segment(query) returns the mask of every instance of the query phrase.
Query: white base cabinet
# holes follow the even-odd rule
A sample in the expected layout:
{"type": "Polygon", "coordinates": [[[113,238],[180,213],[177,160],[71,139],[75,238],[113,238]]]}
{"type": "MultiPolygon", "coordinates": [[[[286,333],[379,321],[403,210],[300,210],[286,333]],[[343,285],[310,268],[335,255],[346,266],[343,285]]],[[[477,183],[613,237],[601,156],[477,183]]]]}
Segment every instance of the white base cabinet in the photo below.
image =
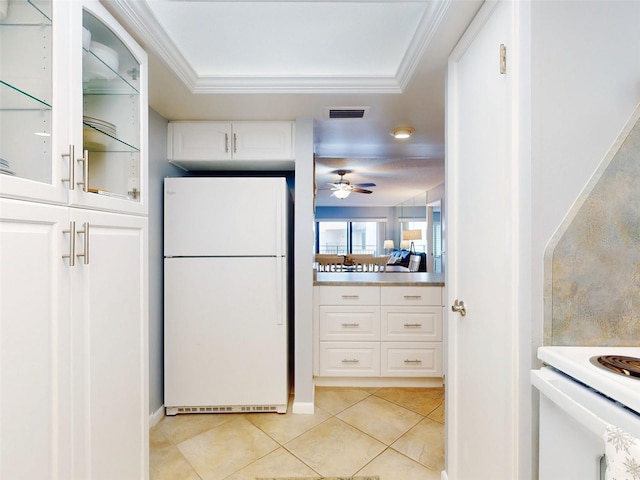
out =
{"type": "Polygon", "coordinates": [[[41,478],[66,480],[79,479],[148,478],[147,291],[147,219],[143,217],[0,199],[0,399],[0,441],[0,477],[15,480],[41,478]]]}
{"type": "Polygon", "coordinates": [[[443,354],[442,337],[443,295],[441,287],[388,286],[320,286],[315,289],[315,340],[314,370],[316,383],[342,385],[349,379],[356,383],[358,378],[381,379],[376,385],[406,384],[393,379],[419,379],[441,379],[443,372],[443,354]]]}
{"type": "Polygon", "coordinates": [[[170,162],[187,171],[245,170],[294,170],[294,123],[286,121],[242,122],[217,122],[199,121],[197,122],[170,122],[168,128],[168,136],[167,155],[170,162]]]}

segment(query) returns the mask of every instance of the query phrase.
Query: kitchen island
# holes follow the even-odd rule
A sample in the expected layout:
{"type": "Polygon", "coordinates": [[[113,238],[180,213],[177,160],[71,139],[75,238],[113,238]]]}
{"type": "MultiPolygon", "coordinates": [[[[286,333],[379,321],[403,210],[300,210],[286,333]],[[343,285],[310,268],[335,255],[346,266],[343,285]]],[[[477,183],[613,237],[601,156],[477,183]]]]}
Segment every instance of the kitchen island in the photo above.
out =
{"type": "Polygon", "coordinates": [[[314,275],[314,285],[319,286],[380,286],[384,285],[395,286],[421,286],[444,287],[444,273],[410,272],[316,272],[314,275]]]}
{"type": "Polygon", "coordinates": [[[428,387],[442,386],[443,364],[442,325],[444,309],[444,275],[424,272],[316,272],[314,279],[314,374],[316,386],[333,386],[387,387],[394,386],[428,387]]]}

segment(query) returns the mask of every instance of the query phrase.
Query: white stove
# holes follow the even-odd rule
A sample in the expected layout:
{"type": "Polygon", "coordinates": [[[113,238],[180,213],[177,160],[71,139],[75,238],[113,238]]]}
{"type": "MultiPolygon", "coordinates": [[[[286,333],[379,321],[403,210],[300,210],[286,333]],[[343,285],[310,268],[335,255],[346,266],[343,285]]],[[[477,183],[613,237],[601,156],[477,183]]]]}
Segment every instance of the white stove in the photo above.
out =
{"type": "Polygon", "coordinates": [[[601,366],[594,365],[591,359],[603,356],[611,356],[640,358],[640,347],[585,347],[563,346],[547,346],[538,349],[538,358],[546,364],[588,386],[608,397],[635,411],[640,414],[640,378],[617,374],[601,366]]]}
{"type": "Polygon", "coordinates": [[[531,372],[532,385],[540,391],[539,432],[539,480],[605,480],[606,463],[604,433],[607,426],[613,425],[640,439],[640,378],[618,373],[607,369],[594,359],[604,356],[613,357],[618,361],[635,363],[635,359],[640,357],[640,347],[590,347],[546,346],[538,349],[538,358],[546,364],[541,368],[531,372]]]}

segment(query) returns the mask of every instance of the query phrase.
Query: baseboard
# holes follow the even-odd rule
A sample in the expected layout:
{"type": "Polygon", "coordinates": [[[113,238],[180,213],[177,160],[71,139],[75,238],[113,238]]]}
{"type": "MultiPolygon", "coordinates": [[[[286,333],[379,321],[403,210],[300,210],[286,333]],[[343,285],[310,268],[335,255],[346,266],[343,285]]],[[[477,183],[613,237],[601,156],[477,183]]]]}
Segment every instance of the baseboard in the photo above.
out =
{"type": "Polygon", "coordinates": [[[149,419],[149,427],[150,429],[154,427],[156,425],[164,418],[165,414],[165,409],[164,405],[154,412],[150,414],[149,419]]]}
{"type": "Polygon", "coordinates": [[[292,413],[297,414],[315,414],[314,402],[298,402],[294,401],[292,408],[292,413]]]}
{"type": "Polygon", "coordinates": [[[444,386],[443,377],[411,377],[407,378],[401,377],[314,377],[315,386],[328,387],[371,387],[375,388],[394,387],[406,387],[435,388],[444,386]]]}

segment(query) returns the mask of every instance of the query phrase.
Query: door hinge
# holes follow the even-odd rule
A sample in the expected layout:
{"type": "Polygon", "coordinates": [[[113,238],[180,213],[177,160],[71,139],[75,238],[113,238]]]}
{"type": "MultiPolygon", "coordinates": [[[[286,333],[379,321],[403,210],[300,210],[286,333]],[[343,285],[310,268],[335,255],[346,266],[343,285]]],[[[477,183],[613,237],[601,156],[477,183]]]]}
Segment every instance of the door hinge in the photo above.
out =
{"type": "Polygon", "coordinates": [[[506,74],[506,47],[503,43],[500,46],[500,74],[506,74]]]}

